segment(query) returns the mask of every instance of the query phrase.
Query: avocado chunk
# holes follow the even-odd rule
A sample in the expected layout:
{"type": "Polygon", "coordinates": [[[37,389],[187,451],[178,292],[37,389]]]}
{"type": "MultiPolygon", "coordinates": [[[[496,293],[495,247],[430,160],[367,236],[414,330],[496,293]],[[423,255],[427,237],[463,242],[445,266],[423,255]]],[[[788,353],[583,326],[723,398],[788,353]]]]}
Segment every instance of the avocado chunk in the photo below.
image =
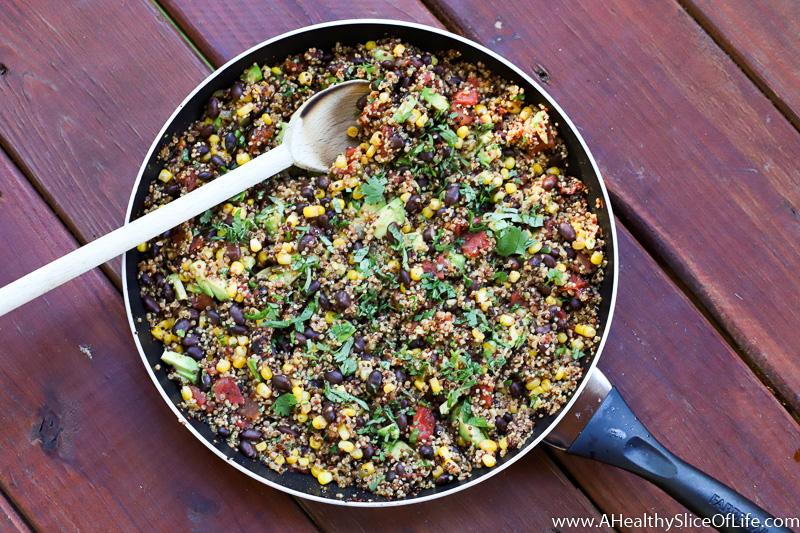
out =
{"type": "Polygon", "coordinates": [[[463,270],[465,266],[466,258],[463,254],[452,252],[448,255],[448,259],[458,270],[463,270]]]}
{"type": "Polygon", "coordinates": [[[405,211],[403,199],[397,197],[380,209],[377,213],[377,218],[374,224],[374,229],[373,233],[376,239],[381,239],[386,235],[388,228],[393,222],[401,226],[405,223],[405,211]]]}
{"type": "Polygon", "coordinates": [[[214,297],[221,301],[227,301],[229,298],[224,281],[219,279],[207,278],[204,280],[198,280],[197,284],[203,292],[210,296],[214,297]]]}
{"type": "Polygon", "coordinates": [[[186,300],[188,297],[187,293],[182,281],[180,279],[178,274],[173,273],[167,278],[172,284],[174,288],[178,300],[186,300]]]}
{"type": "Polygon", "coordinates": [[[390,449],[388,454],[395,460],[399,460],[405,455],[410,455],[414,454],[414,450],[406,443],[400,440],[399,440],[394,443],[390,449]]]}
{"type": "Polygon", "coordinates": [[[245,70],[242,76],[243,79],[246,83],[251,84],[255,83],[263,79],[261,68],[255,63],[245,70]]]}
{"type": "Polygon", "coordinates": [[[281,283],[285,286],[291,285],[300,275],[300,273],[289,269],[283,266],[271,266],[273,267],[268,267],[258,272],[255,277],[261,279],[267,278],[270,281],[281,283]]]}
{"type": "Polygon", "coordinates": [[[406,121],[411,115],[417,103],[417,99],[412,95],[408,95],[400,104],[397,110],[392,117],[396,123],[400,124],[406,121]]]}
{"type": "Polygon", "coordinates": [[[462,408],[462,404],[458,403],[451,412],[451,421],[457,421],[458,423],[460,436],[466,440],[471,442],[476,446],[488,438],[481,428],[468,424],[464,418],[464,414],[462,408]]]}
{"type": "Polygon", "coordinates": [[[256,217],[256,222],[260,223],[267,231],[270,235],[274,235],[277,231],[282,222],[282,210],[281,206],[275,205],[271,205],[262,210],[256,217]]]}
{"type": "Polygon", "coordinates": [[[425,88],[421,93],[421,98],[429,104],[435,109],[439,111],[445,111],[450,109],[450,105],[445,97],[429,88],[425,88]]]}
{"type": "Polygon", "coordinates": [[[173,351],[165,350],[160,359],[174,367],[177,374],[184,379],[192,383],[196,383],[199,376],[200,369],[198,363],[190,357],[173,351]]]}

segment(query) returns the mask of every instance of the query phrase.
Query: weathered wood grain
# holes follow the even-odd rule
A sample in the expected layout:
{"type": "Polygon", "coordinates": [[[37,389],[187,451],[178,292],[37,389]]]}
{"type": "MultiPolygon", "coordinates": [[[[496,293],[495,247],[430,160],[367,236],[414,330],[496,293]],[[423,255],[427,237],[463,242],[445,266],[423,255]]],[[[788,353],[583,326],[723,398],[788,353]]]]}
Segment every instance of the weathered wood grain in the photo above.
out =
{"type": "Polygon", "coordinates": [[[0,530],[5,531],[21,533],[32,533],[32,531],[22,516],[20,516],[3,494],[3,496],[0,496],[0,530]]]}
{"type": "Polygon", "coordinates": [[[308,25],[329,21],[356,18],[387,18],[417,22],[441,27],[441,24],[419,0],[404,0],[400,2],[389,0],[360,0],[344,2],[335,0],[279,0],[275,1],[259,0],[233,0],[217,3],[180,0],[163,0],[161,4],[210,61],[218,66],[247,49],[276,35],[308,25]]]}
{"type": "MultiPolygon", "coordinates": [[[[210,453],[176,421],[155,390],[134,347],[120,294],[97,269],[0,318],[0,384],[0,424],[0,486],[33,526],[41,531],[199,531],[266,530],[315,531],[314,525],[290,497],[243,476],[210,453]]],[[[0,271],[0,284],[4,284],[40,263],[53,259],[78,245],[24,178],[0,152],[0,249],[14,253],[0,271]]]]}
{"type": "Polygon", "coordinates": [[[800,368],[797,364],[797,347],[800,343],[797,314],[789,310],[800,298],[796,275],[800,262],[800,175],[797,171],[800,135],[701,28],[677,3],[652,0],[569,3],[557,6],[541,0],[508,2],[500,13],[490,4],[469,0],[450,0],[435,4],[449,23],[545,80],[545,86],[577,124],[596,157],[613,194],[614,207],[643,244],[668,264],[796,412],[800,412],[800,368]]]}
{"type": "MultiPolygon", "coordinates": [[[[0,78],[0,106],[4,114],[0,126],[0,141],[82,242],[90,241],[121,225],[132,185],[143,157],[166,118],[209,71],[153,4],[143,1],[105,3],[32,1],[28,2],[5,2],[0,12],[0,60],[6,71],[0,78]]],[[[118,284],[119,259],[107,271],[118,284]]]]}
{"type": "Polygon", "coordinates": [[[759,87],[792,122],[800,129],[800,26],[800,3],[792,0],[723,0],[679,0],[691,15],[703,26],[759,87]]]}

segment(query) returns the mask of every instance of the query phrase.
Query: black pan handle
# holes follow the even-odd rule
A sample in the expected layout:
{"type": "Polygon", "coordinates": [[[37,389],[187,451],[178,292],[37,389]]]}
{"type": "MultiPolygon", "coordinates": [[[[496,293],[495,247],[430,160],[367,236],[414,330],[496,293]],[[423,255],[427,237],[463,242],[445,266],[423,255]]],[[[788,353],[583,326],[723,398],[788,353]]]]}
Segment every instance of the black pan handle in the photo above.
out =
{"type": "Polygon", "coordinates": [[[781,532],[793,533],[788,528],[774,526],[772,515],[722,483],[675,456],[656,440],[636,417],[615,388],[612,388],[601,405],[567,451],[572,454],[590,458],[622,468],[649,480],[701,518],[712,519],[711,526],[724,533],[781,532]]]}

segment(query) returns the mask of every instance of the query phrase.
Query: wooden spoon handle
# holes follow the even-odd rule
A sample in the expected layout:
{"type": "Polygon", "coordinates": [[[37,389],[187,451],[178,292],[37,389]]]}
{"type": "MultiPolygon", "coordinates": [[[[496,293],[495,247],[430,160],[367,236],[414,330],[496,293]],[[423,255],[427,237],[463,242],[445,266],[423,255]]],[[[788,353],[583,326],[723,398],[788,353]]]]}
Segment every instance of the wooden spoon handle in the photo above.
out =
{"type": "Polygon", "coordinates": [[[293,161],[289,149],[285,144],[275,148],[192,192],[48,264],[0,289],[0,316],[76,277],[194,217],[289,167],[293,161]]]}

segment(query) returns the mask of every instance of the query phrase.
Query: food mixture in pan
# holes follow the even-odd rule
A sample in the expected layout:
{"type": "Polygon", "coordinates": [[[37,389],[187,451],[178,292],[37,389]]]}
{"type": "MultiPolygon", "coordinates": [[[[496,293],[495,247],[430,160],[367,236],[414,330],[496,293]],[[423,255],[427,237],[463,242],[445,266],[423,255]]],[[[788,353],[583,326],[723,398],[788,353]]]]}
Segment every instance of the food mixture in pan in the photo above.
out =
{"type": "Polygon", "coordinates": [[[140,247],[139,280],[152,335],[164,344],[162,370],[182,384],[183,407],[189,415],[206,421],[222,441],[279,472],[294,471],[312,475],[321,485],[356,486],[393,499],[469,477],[473,469],[494,467],[506,453],[526,443],[539,416],[554,413],[568,401],[582,375],[581,360],[592,355],[599,340],[598,310],[605,260],[603,237],[581,181],[567,168],[565,147],[545,107],[526,102],[526,92],[478,65],[460,61],[457,52],[432,55],[395,39],[330,50],[312,49],[274,65],[252,65],[231,88],[214,93],[200,119],[159,153],[164,168],[149,189],[148,212],[277,146],[290,116],[308,97],[332,84],[359,77],[372,80],[372,92],[359,101],[358,126],[330,135],[350,135],[358,144],[339,156],[324,176],[294,168],[272,178],[140,247]]]}

